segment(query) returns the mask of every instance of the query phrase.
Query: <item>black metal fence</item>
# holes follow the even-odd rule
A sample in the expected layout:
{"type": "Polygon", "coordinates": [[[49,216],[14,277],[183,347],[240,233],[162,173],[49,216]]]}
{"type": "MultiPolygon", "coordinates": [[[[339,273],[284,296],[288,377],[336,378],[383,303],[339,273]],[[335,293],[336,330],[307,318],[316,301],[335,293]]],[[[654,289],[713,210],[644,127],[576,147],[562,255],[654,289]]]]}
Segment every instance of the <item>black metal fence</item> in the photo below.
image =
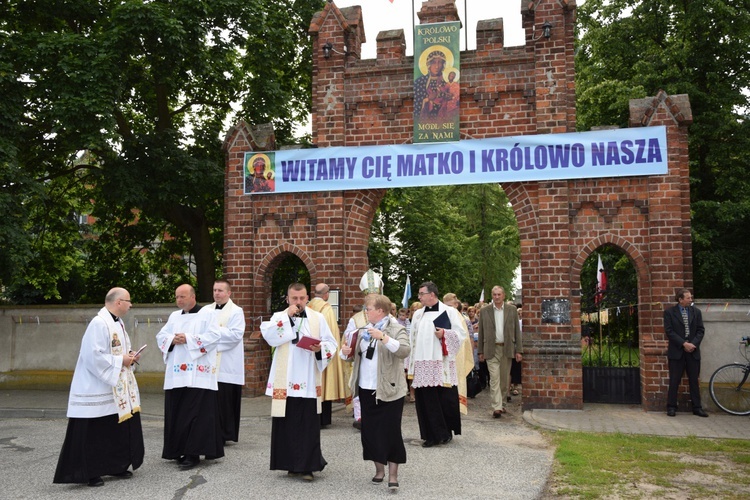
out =
{"type": "Polygon", "coordinates": [[[626,305],[606,308],[582,314],[582,354],[583,376],[583,402],[637,404],[641,403],[640,386],[640,359],[638,345],[638,313],[637,306],[626,305]]]}

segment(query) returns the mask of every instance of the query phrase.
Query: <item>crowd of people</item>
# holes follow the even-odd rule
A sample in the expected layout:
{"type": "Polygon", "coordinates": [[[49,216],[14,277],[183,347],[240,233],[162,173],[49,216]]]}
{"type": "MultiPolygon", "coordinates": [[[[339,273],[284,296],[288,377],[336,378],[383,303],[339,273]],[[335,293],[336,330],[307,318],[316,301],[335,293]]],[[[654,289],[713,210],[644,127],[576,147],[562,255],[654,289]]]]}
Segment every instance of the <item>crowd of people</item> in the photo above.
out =
{"type": "MultiPolygon", "coordinates": [[[[365,296],[341,335],[335,313],[328,302],[329,288],[324,282],[315,286],[310,301],[306,285],[294,283],[287,288],[287,307],[260,325],[261,334],[273,351],[266,394],[272,398],[270,468],[310,481],[327,465],[321,449],[321,429],[331,424],[331,402],[344,400],[353,411],[355,427],[361,430],[362,457],[374,463],[373,483],[385,483],[393,493],[399,489],[398,469],[407,459],[400,425],[405,401],[415,404],[423,448],[445,445],[461,432],[461,414],[467,411],[467,376],[485,366],[497,411],[502,409],[502,392],[507,390],[512,358],[521,362],[520,324],[515,306],[506,303],[503,288],[493,289],[493,305],[468,306],[451,293],[440,298],[437,286],[431,282],[422,283],[412,307],[399,309],[382,292],[383,280],[373,271],[366,272],[359,285],[365,296]],[[487,346],[513,346],[492,352],[487,346]],[[499,306],[500,322],[491,312],[499,306]]],[[[245,312],[231,300],[231,283],[218,279],[213,285],[213,304],[198,306],[194,287],[183,283],[175,291],[176,309],[155,337],[165,365],[163,459],[175,462],[178,470],[191,470],[204,460],[223,458],[226,442],[239,440],[241,396],[244,379],[245,312]]],[[[104,486],[104,475],[128,479],[143,462],[144,448],[140,417],[140,398],[134,372],[142,351],[133,349],[122,318],[132,305],[128,290],[114,287],[105,297],[105,304],[84,335],[69,398],[67,432],[54,477],[54,483],[84,483],[94,487],[104,486]]]]}

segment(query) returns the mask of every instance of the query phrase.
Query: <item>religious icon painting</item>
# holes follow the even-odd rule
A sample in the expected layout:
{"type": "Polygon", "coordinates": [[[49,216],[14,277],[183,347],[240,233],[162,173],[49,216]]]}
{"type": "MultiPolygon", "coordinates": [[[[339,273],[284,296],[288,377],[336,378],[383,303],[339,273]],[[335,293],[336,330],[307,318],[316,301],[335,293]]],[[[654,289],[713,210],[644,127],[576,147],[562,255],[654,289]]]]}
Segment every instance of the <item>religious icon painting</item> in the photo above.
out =
{"type": "Polygon", "coordinates": [[[244,170],[245,186],[244,190],[245,194],[254,194],[271,193],[275,192],[275,178],[276,172],[274,160],[275,156],[275,152],[245,152],[244,170]]]}
{"type": "Polygon", "coordinates": [[[414,68],[414,120],[413,143],[448,142],[460,140],[460,121],[459,117],[460,99],[460,21],[415,26],[415,51],[414,68]]]}

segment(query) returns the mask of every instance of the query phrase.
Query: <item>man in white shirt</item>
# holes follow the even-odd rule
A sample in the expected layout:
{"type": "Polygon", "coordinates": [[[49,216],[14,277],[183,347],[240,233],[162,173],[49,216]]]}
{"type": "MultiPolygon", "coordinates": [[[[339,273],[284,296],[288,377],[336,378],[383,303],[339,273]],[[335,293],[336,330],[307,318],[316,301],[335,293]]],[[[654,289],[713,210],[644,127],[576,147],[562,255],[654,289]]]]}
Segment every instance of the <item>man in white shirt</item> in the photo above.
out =
{"type": "Polygon", "coordinates": [[[500,418],[504,412],[502,390],[509,388],[511,361],[514,357],[519,364],[522,360],[523,347],[522,338],[516,307],[505,302],[505,290],[498,285],[492,288],[492,304],[484,307],[480,311],[478,342],[478,355],[480,362],[486,361],[490,377],[490,387],[494,418],[500,418]]]}

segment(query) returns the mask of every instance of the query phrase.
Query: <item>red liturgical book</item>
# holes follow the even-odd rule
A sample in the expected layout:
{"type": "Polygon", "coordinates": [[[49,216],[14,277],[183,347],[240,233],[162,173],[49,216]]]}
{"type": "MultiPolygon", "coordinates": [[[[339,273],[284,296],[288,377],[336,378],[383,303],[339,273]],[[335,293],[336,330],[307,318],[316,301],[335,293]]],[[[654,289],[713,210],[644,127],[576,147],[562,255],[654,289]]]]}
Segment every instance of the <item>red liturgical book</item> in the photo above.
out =
{"type": "Polygon", "coordinates": [[[312,337],[306,336],[302,336],[299,340],[296,345],[297,347],[305,349],[310,350],[311,346],[320,344],[320,340],[312,337]]]}
{"type": "Polygon", "coordinates": [[[351,342],[350,342],[349,346],[351,349],[351,351],[347,359],[351,359],[355,354],[358,343],[358,331],[354,331],[351,338],[351,342]]]}

